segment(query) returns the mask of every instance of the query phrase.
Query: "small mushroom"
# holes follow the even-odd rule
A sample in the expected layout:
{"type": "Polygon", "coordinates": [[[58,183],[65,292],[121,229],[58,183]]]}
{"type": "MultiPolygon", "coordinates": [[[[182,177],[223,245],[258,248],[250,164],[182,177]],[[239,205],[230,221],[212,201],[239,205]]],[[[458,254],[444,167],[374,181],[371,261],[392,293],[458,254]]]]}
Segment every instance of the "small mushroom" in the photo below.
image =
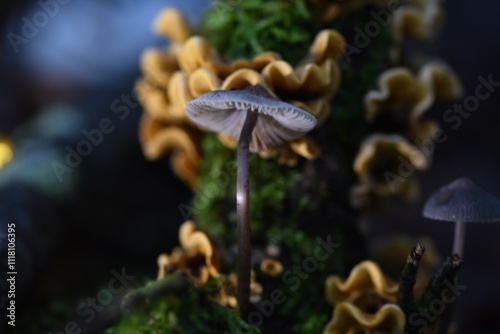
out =
{"type": "Polygon", "coordinates": [[[158,256],[157,263],[159,268],[157,278],[158,280],[163,279],[167,276],[168,269],[167,269],[170,264],[169,258],[167,254],[161,254],[158,256]]]}
{"type": "Polygon", "coordinates": [[[488,222],[495,222],[500,221],[500,200],[476,185],[467,178],[461,177],[449,184],[442,187],[429,197],[425,205],[423,211],[423,216],[430,219],[455,222],[455,230],[452,254],[457,254],[463,258],[463,253],[465,234],[465,223],[488,222]]]}
{"type": "Polygon", "coordinates": [[[237,157],[237,192],[238,252],[238,302],[242,316],[245,320],[249,312],[250,258],[250,251],[249,204],[249,168],[248,159],[249,151],[256,152],[277,146],[300,137],[316,126],[316,118],[311,114],[295,106],[272,97],[262,86],[249,86],[241,90],[219,90],[206,93],[199,97],[188,102],[185,109],[187,117],[199,127],[225,135],[239,141],[237,157]]]}
{"type": "Polygon", "coordinates": [[[283,271],[283,265],[278,261],[270,258],[266,258],[261,262],[260,267],[261,271],[265,274],[275,277],[282,273],[283,271]]]}
{"type": "Polygon", "coordinates": [[[393,303],[387,303],[383,305],[371,314],[359,309],[355,304],[348,302],[340,302],[335,306],[332,320],[328,323],[324,329],[323,334],[358,333],[375,333],[379,334],[388,333],[404,333],[405,319],[405,314],[399,306],[393,303]]]}

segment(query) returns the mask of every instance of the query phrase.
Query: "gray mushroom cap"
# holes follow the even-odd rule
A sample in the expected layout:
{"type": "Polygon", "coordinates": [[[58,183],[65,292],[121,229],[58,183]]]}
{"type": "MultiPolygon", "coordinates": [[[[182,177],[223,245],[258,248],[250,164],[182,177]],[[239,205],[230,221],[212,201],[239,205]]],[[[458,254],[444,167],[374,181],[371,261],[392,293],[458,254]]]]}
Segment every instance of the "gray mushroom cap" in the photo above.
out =
{"type": "Polygon", "coordinates": [[[424,217],[437,220],[460,222],[493,222],[500,221],[500,201],[494,196],[476,185],[467,178],[459,178],[451,183],[440,188],[428,199],[424,207],[423,214],[424,217]]]}
{"type": "Polygon", "coordinates": [[[250,150],[254,152],[277,146],[302,136],[316,126],[316,118],[310,113],[290,104],[272,97],[265,89],[259,86],[250,86],[242,90],[217,90],[206,93],[199,97],[188,102],[185,109],[186,115],[190,120],[201,128],[222,134],[238,140],[246,117],[246,111],[250,110],[259,113],[250,144],[250,150]]]}

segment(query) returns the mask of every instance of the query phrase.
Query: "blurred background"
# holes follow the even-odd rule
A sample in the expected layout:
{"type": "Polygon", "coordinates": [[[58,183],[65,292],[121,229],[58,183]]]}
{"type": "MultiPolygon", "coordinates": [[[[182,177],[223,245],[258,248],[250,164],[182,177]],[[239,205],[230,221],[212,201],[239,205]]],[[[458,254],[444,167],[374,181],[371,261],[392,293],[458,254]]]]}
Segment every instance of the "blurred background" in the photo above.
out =
{"type": "MultiPolygon", "coordinates": [[[[444,143],[436,145],[432,166],[429,170],[418,175],[421,182],[421,199],[414,203],[391,207],[391,212],[375,212],[369,219],[375,235],[381,235],[396,230],[406,231],[415,236],[425,234],[433,238],[441,255],[446,256],[451,252],[454,224],[422,218],[422,209],[426,199],[440,187],[462,176],[468,177],[478,185],[500,198],[500,119],[500,91],[495,91],[455,130],[443,121],[443,113],[448,109],[453,107],[453,103],[437,104],[428,115],[439,122],[448,138],[444,143]]],[[[500,81],[500,67],[497,60],[500,55],[500,47],[497,36],[500,32],[500,23],[493,13],[500,9],[500,4],[486,1],[478,1],[472,6],[465,0],[445,1],[446,19],[443,30],[434,43],[432,52],[444,60],[457,72],[465,87],[464,97],[459,103],[474,92],[479,83],[478,77],[492,75],[493,81],[500,81]]],[[[458,333],[497,333],[500,329],[500,285],[500,249],[497,244],[500,236],[500,224],[468,224],[467,229],[466,241],[459,284],[468,286],[455,305],[455,311],[460,325],[457,329],[458,333]]]]}
{"type": "MultiPolygon", "coordinates": [[[[0,244],[4,255],[6,226],[15,221],[17,244],[17,322],[25,321],[52,300],[50,314],[62,317],[73,317],[88,332],[98,332],[112,317],[88,324],[71,308],[65,307],[64,301],[95,295],[97,286],[113,277],[112,270],[120,272],[123,268],[140,283],[147,277],[156,277],[156,255],[171,249],[177,241],[177,228],[184,219],[177,208],[180,203],[189,203],[190,191],[170,173],[168,158],[155,162],[147,162],[143,157],[137,137],[138,121],[142,110],[134,98],[133,83],[140,75],[137,58],[146,47],[165,45],[164,40],[152,34],[151,25],[158,11],[167,5],[179,8],[193,25],[211,2],[200,0],[180,1],[152,0],[139,4],[131,0],[60,0],[38,1],[3,1],[1,6],[2,38],[0,60],[0,144],[4,141],[13,145],[13,160],[0,170],[0,244]]],[[[500,86],[455,130],[442,122],[443,114],[453,104],[438,104],[428,115],[441,123],[448,139],[436,147],[432,169],[419,174],[422,193],[421,200],[369,213],[367,219],[373,236],[394,232],[431,235],[443,257],[452,249],[453,224],[422,219],[421,210],[425,199],[439,187],[461,176],[466,176],[500,198],[500,86]]],[[[458,74],[465,86],[465,96],[474,94],[479,75],[500,82],[498,35],[500,31],[500,22],[497,17],[500,4],[484,0],[471,3],[464,0],[445,1],[446,24],[429,52],[445,60],[458,74]]],[[[500,251],[495,247],[500,234],[500,224],[476,224],[468,226],[464,261],[459,283],[468,287],[455,305],[461,325],[457,333],[498,333],[500,308],[500,251]]],[[[0,288],[5,289],[6,262],[2,259],[0,288]]],[[[2,156],[0,145],[0,168],[2,156]]]]}

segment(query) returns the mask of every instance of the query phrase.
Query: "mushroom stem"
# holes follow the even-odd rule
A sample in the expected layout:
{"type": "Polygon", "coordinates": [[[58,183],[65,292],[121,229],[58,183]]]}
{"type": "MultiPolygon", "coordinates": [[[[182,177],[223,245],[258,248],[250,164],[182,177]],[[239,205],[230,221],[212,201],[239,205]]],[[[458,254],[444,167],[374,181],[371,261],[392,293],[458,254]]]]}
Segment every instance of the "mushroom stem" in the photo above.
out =
{"type": "Polygon", "coordinates": [[[258,114],[247,109],[245,121],[243,125],[238,144],[237,163],[237,192],[236,196],[237,208],[237,231],[238,253],[237,284],[237,295],[238,303],[241,315],[244,320],[248,317],[250,305],[249,303],[250,291],[251,250],[250,243],[249,208],[249,146],[253,130],[257,120],[258,114]]]}
{"type": "Polygon", "coordinates": [[[458,220],[455,224],[454,241],[453,245],[452,254],[458,254],[462,259],[463,257],[463,252],[465,236],[465,222],[459,221],[458,220]]]}

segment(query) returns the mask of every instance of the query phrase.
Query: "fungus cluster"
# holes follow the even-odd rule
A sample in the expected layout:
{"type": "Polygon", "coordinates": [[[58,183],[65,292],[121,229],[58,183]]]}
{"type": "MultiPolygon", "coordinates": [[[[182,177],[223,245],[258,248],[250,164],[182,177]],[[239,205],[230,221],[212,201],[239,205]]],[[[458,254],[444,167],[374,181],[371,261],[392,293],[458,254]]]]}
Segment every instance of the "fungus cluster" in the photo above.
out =
{"type": "MultiPolygon", "coordinates": [[[[158,280],[166,279],[175,273],[185,273],[194,284],[195,286],[202,287],[206,285],[211,279],[217,281],[216,288],[210,290],[210,297],[222,306],[234,308],[238,307],[238,302],[236,297],[238,284],[235,274],[231,273],[227,276],[220,272],[219,263],[219,255],[214,246],[207,235],[196,227],[194,223],[190,221],[186,221],[179,227],[179,237],[180,247],[174,248],[170,254],[160,254],[158,258],[158,280]]],[[[249,281],[249,297],[251,300],[258,301],[262,292],[262,287],[256,280],[256,275],[252,271],[249,281]]]]}
{"type": "Polygon", "coordinates": [[[361,144],[354,162],[353,168],[358,178],[358,184],[352,187],[350,200],[354,207],[365,207],[373,203],[375,198],[380,197],[399,196],[408,200],[414,200],[419,194],[419,187],[414,172],[425,170],[430,166],[434,149],[425,148],[425,142],[441,141],[441,133],[438,126],[434,121],[422,120],[425,114],[437,100],[444,101],[456,100],[462,93],[463,87],[455,73],[446,65],[441,62],[429,62],[422,67],[416,76],[409,69],[402,67],[393,68],[382,73],[378,79],[378,88],[370,91],[364,97],[364,115],[366,122],[373,128],[374,133],[367,137],[361,144]]]}
{"type": "MultiPolygon", "coordinates": [[[[171,45],[165,50],[149,49],[144,52],[141,58],[141,68],[143,75],[136,83],[137,96],[144,109],[140,127],[140,138],[145,156],[152,161],[170,153],[171,157],[172,170],[192,188],[199,183],[199,167],[201,159],[201,151],[200,144],[202,133],[186,118],[185,109],[187,102],[208,92],[217,90],[242,89],[248,86],[263,86],[271,95],[296,106],[314,115],[320,125],[330,114],[330,100],[337,90],[340,79],[340,71],[337,63],[342,53],[344,42],[343,37],[334,30],[322,30],[316,37],[303,61],[295,68],[281,59],[281,56],[273,52],[263,52],[250,59],[238,59],[231,62],[225,61],[202,36],[190,36],[189,27],[178,11],[169,8],[159,14],[154,30],[172,41],[171,45]]],[[[298,155],[310,159],[316,158],[319,152],[316,146],[309,138],[297,137],[293,141],[289,141],[279,146],[266,149],[262,146],[258,153],[264,158],[276,158],[280,163],[290,165],[296,164],[298,155]]],[[[235,139],[221,134],[218,135],[222,143],[232,148],[236,147],[235,139]]]]}
{"type": "Polygon", "coordinates": [[[386,278],[375,262],[363,261],[353,268],[348,278],[344,280],[337,276],[329,276],[326,281],[326,295],[327,301],[335,306],[332,320],[326,325],[323,334],[335,334],[356,332],[364,329],[384,333],[395,333],[403,330],[405,325],[405,316],[403,312],[395,303],[399,286],[386,278]]]}
{"type": "Polygon", "coordinates": [[[169,254],[161,254],[158,258],[158,279],[163,279],[173,272],[180,271],[184,272],[189,275],[197,285],[201,285],[207,282],[211,278],[216,278],[220,276],[218,265],[217,255],[213,246],[209,238],[204,232],[197,230],[196,226],[190,221],[186,221],[179,227],[179,239],[181,247],[175,249],[169,254]]]}

